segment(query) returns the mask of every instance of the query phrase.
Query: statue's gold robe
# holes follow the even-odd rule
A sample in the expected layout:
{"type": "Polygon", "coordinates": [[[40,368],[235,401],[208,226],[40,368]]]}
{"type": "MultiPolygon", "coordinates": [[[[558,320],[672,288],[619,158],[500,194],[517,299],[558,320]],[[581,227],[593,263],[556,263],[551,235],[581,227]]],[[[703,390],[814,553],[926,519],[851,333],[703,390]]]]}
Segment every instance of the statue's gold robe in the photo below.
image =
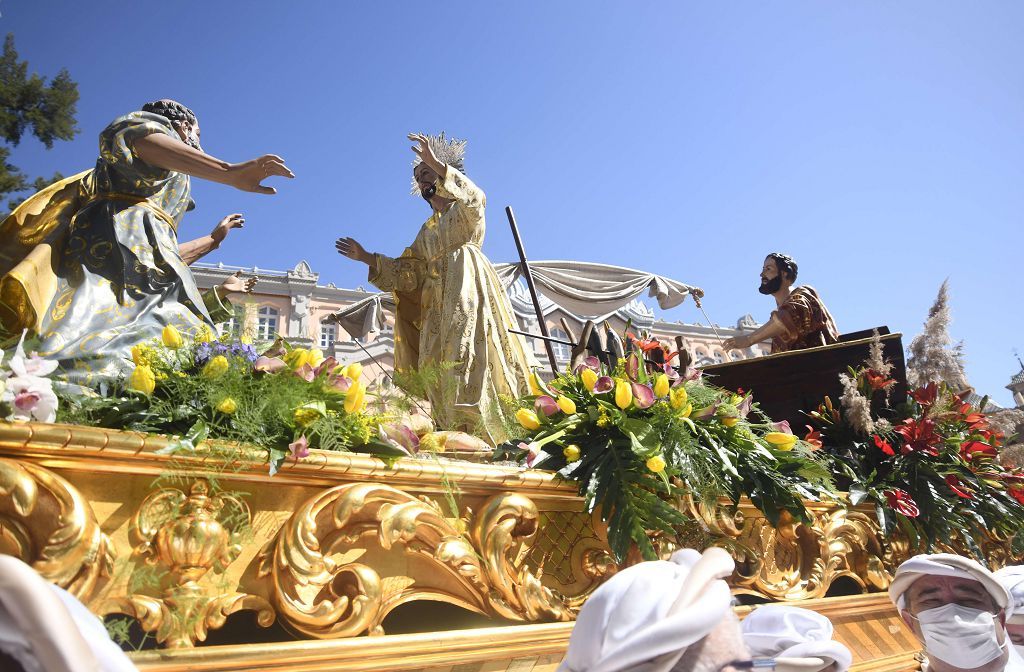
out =
{"type": "Polygon", "coordinates": [[[527,377],[533,361],[521,338],[508,330],[517,327],[508,298],[492,266],[481,249],[485,233],[485,195],[469,178],[450,166],[445,177],[436,183],[437,194],[454,201],[444,212],[435,212],[423,225],[411,246],[397,259],[377,254],[369,271],[369,281],[382,290],[392,292],[396,299],[395,370],[453,367],[426,388],[435,418],[454,429],[478,433],[495,444],[508,439],[499,397],[525,394],[527,377]]]}

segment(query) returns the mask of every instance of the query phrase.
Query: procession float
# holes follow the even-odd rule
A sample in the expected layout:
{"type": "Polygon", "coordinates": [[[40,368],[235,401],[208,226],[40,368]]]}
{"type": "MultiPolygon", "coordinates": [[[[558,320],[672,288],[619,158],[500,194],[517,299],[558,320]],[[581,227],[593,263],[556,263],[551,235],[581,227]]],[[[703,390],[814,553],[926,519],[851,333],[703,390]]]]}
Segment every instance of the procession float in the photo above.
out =
{"type": "MultiPolygon", "coordinates": [[[[721,546],[737,560],[732,583],[741,615],[764,601],[794,602],[829,616],[860,670],[915,669],[918,645],[884,595],[896,565],[921,549],[952,549],[1000,565],[1023,558],[1024,473],[999,460],[1006,432],[956,381],[908,379],[901,336],[878,328],[743,361],[695,367],[690,356],[642,333],[599,334],[594,323],[573,339],[570,365],[541,373],[507,308],[506,275],[522,274],[536,298],[535,277],[546,277],[541,290],[599,306],[656,286],[675,303],[704,293],[678,282],[592,279],[585,264],[530,269],[520,242],[521,263],[496,270],[480,252],[485,198],[463,171],[461,145],[443,137],[416,136],[415,188],[431,206],[431,217],[401,257],[370,254],[349,237],[338,241],[339,253],[369,265],[370,279],[385,292],[396,333],[395,372],[371,386],[360,362],[339,360],[286,340],[217,334],[213,328],[232,297],[252,289],[255,280],[232,276],[229,286],[200,293],[187,266],[224,240],[230,221],[206,239],[177,245],[177,226],[188,207],[189,175],[257,192],[266,176],[291,174],[277,156],[224,166],[201,151],[192,111],[168,100],[118,119],[103,133],[98,168],[56,184],[19,207],[0,227],[4,252],[0,283],[6,344],[0,366],[0,552],[17,556],[100,614],[141,670],[555,670],[564,653],[575,615],[593,590],[622,567],[685,547],[721,546]]],[[[337,323],[366,323],[362,313],[379,300],[341,311],[337,323]]]]}

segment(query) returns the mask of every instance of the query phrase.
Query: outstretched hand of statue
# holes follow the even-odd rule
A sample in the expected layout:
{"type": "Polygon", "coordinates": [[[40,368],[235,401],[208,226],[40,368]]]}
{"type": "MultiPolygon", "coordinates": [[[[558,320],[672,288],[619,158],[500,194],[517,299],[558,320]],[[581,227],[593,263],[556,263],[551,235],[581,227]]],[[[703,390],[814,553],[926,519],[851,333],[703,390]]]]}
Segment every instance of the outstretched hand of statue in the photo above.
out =
{"type": "Polygon", "coordinates": [[[212,231],[210,235],[218,245],[221,244],[231,230],[235,228],[243,228],[245,221],[244,216],[240,213],[234,213],[223,218],[212,231]]]}
{"type": "Polygon", "coordinates": [[[431,149],[427,137],[421,134],[411,133],[407,136],[409,140],[414,140],[417,144],[412,147],[412,151],[419,156],[422,162],[439,175],[443,175],[446,166],[438,160],[431,149]]]}
{"type": "Polygon", "coordinates": [[[229,292],[244,293],[251,293],[255,287],[259,279],[256,275],[245,278],[241,278],[241,271],[237,271],[226,279],[219,287],[219,292],[222,297],[229,292]]]}
{"type": "Polygon", "coordinates": [[[262,185],[261,182],[268,177],[275,176],[294,178],[294,174],[285,164],[281,157],[274,155],[265,155],[256,159],[236,164],[230,164],[228,170],[227,183],[243,191],[267,194],[276,194],[276,188],[262,185]]]}
{"type": "Polygon", "coordinates": [[[723,342],[722,346],[724,350],[740,349],[744,349],[750,346],[751,344],[746,336],[742,335],[738,335],[727,339],[723,342]]]}
{"type": "Polygon", "coordinates": [[[363,262],[369,265],[373,263],[374,255],[366,251],[362,245],[353,239],[348,237],[340,238],[336,241],[336,249],[341,255],[354,260],[363,262]]]}

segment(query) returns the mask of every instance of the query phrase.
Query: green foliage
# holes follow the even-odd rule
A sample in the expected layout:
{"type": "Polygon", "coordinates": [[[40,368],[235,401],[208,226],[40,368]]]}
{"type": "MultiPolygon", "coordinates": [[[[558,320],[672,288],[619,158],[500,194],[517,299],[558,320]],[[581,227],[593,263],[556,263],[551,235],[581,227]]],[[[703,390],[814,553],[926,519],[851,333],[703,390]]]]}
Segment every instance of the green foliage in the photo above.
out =
{"type": "MultiPolygon", "coordinates": [[[[407,453],[377,438],[377,426],[383,418],[365,414],[359,409],[345,410],[349,394],[334,386],[342,375],[333,361],[319,362],[317,372],[309,367],[309,380],[293,372],[294,367],[277,358],[283,368],[274,374],[254,370],[255,349],[251,345],[223,342],[199,343],[170,348],[158,344],[137,346],[132,350],[137,372],[145,368],[156,380],[151,394],[132,389],[134,377],[120,381],[105,396],[73,394],[63,395],[58,421],[184,437],[172,444],[173,451],[205,451],[221,451],[220,459],[228,464],[258,459],[247,446],[255,446],[269,452],[272,474],[290,455],[305,451],[298,441],[323,450],[372,452],[390,458],[407,453]]],[[[310,351],[282,352],[293,364],[297,357],[310,351]]],[[[351,382],[350,391],[363,383],[351,382]]]]}
{"type": "Polygon", "coordinates": [[[776,524],[784,511],[801,521],[809,518],[801,499],[815,500],[835,492],[829,472],[796,437],[769,423],[747,420],[756,416],[752,400],[697,381],[679,381],[670,390],[667,379],[643,371],[623,359],[612,372],[617,378],[584,381],[585,374],[563,374],[547,386],[535,380],[535,394],[519,400],[519,417],[525,428],[539,422],[538,428],[500,447],[495,457],[513,456],[577,482],[590,511],[596,510],[608,524],[609,545],[620,562],[634,543],[645,559],[657,557],[650,535],[677,537],[687,520],[672,500],[686,494],[703,504],[716,507],[723,498],[735,503],[745,495],[776,524]],[[616,393],[616,385],[629,384],[633,399],[616,393]],[[782,441],[781,448],[764,437],[782,441]]]}
{"type": "Polygon", "coordinates": [[[1024,516],[1024,471],[1000,464],[999,453],[1003,437],[993,428],[984,412],[965,403],[947,385],[932,383],[911,392],[910,396],[889,409],[879,402],[883,388],[870,383],[871,369],[864,367],[848,374],[861,400],[844,398],[844,405],[838,408],[828,399],[809,415],[824,444],[822,455],[840,479],[840,486],[848,488],[851,504],[873,504],[882,534],[903,533],[916,553],[963,547],[981,560],[985,557],[979,542],[989,534],[1011,540],[1016,549],[1024,548],[1024,535],[1019,534],[1024,516]],[[869,430],[850,422],[848,404],[872,409],[869,430]]]}
{"type": "MultiPolygon", "coordinates": [[[[79,96],[77,85],[64,68],[49,81],[37,74],[28,74],[28,63],[19,59],[15,46],[13,34],[7,34],[0,62],[0,137],[8,144],[17,146],[26,132],[31,132],[47,149],[51,148],[56,140],[71,140],[78,132],[75,119],[76,107],[79,96]]],[[[38,190],[61,178],[58,172],[53,178],[38,178],[31,180],[16,167],[9,163],[10,151],[6,148],[0,148],[0,197],[32,189],[38,190]]],[[[14,199],[8,205],[13,209],[20,200],[14,199]]]]}

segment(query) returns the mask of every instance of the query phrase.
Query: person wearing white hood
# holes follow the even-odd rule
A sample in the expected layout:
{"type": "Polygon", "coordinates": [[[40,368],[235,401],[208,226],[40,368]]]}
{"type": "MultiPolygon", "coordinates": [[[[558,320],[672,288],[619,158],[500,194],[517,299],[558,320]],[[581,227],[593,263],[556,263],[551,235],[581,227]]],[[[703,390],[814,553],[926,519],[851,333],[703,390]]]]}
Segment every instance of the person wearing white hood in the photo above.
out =
{"type": "Polygon", "coordinates": [[[701,553],[691,549],[676,551],[669,561],[652,561],[640,563],[619,572],[597,589],[583,605],[570,638],[568,651],[557,672],[736,672],[747,670],[788,672],[798,670],[810,672],[825,665],[821,658],[754,658],[744,643],[738,620],[732,609],[732,593],[725,579],[734,572],[733,558],[721,548],[713,547],[701,553]]]}
{"type": "Polygon", "coordinates": [[[112,642],[102,622],[70,593],[46,581],[31,567],[13,556],[0,554],[0,670],[32,672],[136,672],[136,668],[124,652],[112,642]]]}
{"type": "Polygon", "coordinates": [[[1024,659],[1024,565],[1004,567],[993,574],[1010,593],[1013,607],[1012,612],[1006,619],[1006,630],[1017,653],[1024,659]]]}
{"type": "Polygon", "coordinates": [[[1024,672],[1024,661],[1011,644],[1005,625],[1007,615],[1012,614],[1012,604],[1009,592],[996,578],[993,573],[974,560],[951,554],[916,555],[899,566],[889,588],[889,596],[898,609],[903,620],[923,645],[926,658],[924,669],[930,672],[1024,672]]]}
{"type": "Polygon", "coordinates": [[[753,657],[773,658],[787,661],[786,665],[777,665],[776,672],[786,669],[810,672],[847,672],[852,662],[852,653],[845,645],[833,639],[834,628],[830,620],[817,612],[797,607],[773,604],[766,604],[756,608],[742,621],[741,628],[744,641],[753,657]]]}

